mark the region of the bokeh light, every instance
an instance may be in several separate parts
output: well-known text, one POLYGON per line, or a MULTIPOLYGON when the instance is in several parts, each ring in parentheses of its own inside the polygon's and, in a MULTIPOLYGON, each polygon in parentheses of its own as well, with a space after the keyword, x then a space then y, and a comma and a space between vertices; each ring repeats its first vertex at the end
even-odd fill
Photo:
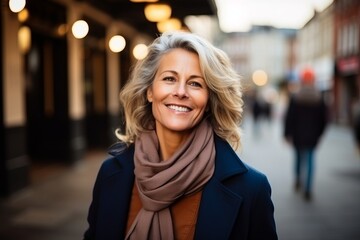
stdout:
POLYGON ((142 60, 143 59, 147 56, 148 52, 148 47, 144 44, 139 44, 134 47, 133 52, 134 57, 138 60, 142 60))
POLYGON ((19 22, 24 22, 28 20, 29 16, 29 11, 25 8, 18 13, 18 18, 19 22))
POLYGON ((82 20, 79 20, 75 22, 72 27, 72 32, 75 38, 80 39, 84 38, 88 33, 89 29, 89 27, 86 21, 82 20))
POLYGON ((259 86, 263 86, 267 84, 268 80, 268 77, 266 72, 262 70, 257 70, 253 73, 252 78, 252 79, 255 85, 259 86))
POLYGON ((116 53, 120 52, 125 48, 126 44, 125 38, 119 35, 114 35, 109 41, 109 47, 111 51, 116 53))
POLYGON ((166 31, 170 31, 179 30, 181 29, 182 25, 179 19, 173 18, 171 18, 164 21, 158 22, 157 25, 158 30, 162 33, 166 31))
POLYGON ((18 32, 18 42, 20 51, 24 54, 28 52, 31 47, 31 32, 30 28, 26 26, 21 26, 18 32))
POLYGON ((26 0, 9 0, 9 7, 12 12, 17 13, 21 11, 25 8, 26 2, 26 0))
POLYGON ((155 3, 157 4, 148 4, 145 8, 144 10, 145 16, 148 21, 155 22, 163 21, 169 18, 170 18, 172 10, 170 6, 167 4, 159 4, 155 3))

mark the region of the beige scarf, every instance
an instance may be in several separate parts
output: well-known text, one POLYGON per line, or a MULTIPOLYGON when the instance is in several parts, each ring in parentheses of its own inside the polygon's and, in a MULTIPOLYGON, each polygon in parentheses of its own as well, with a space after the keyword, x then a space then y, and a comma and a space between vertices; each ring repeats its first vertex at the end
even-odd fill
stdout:
POLYGON ((208 121, 204 120, 196 127, 183 146, 181 146, 171 158, 165 161, 161 161, 159 155, 159 144, 155 131, 144 133, 135 141, 135 153, 134 157, 136 182, 142 204, 142 208, 136 217, 125 239, 145 240, 146 239, 157 240, 162 239, 169 240, 174 239, 174 235, 172 218, 169 206, 182 196, 191 194, 200 190, 213 174, 214 170, 215 151, 213 131, 208 121))

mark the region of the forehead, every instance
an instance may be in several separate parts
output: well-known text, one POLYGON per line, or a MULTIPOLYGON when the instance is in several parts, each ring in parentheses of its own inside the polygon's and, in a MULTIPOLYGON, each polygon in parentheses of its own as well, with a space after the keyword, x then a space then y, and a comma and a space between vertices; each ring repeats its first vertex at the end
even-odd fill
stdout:
POLYGON ((176 49, 172 49, 163 55, 160 59, 159 64, 159 68, 166 66, 175 65, 188 66, 186 67, 199 68, 200 70, 200 63, 199 56, 195 53, 191 51, 185 49, 179 48, 174 48, 176 49))
POLYGON ((163 54, 162 58, 166 57, 167 56, 186 55, 190 55, 198 57, 197 53, 193 51, 187 49, 181 48, 173 48, 167 51, 167 52, 163 54))

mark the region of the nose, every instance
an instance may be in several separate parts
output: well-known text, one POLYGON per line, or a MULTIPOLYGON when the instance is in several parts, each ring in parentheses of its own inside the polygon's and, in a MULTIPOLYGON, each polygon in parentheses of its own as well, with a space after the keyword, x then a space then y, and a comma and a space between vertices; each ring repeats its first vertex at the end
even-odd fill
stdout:
POLYGON ((174 92, 174 96, 176 96, 181 99, 189 97, 188 96, 188 94, 186 84, 185 82, 178 82, 175 87, 174 92))

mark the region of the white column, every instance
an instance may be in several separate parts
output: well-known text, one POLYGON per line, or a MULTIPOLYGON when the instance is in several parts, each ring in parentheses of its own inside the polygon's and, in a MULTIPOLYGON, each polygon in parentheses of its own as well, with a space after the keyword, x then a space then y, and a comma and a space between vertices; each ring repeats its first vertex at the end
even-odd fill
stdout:
POLYGON ((119 98, 120 82, 120 59, 119 54, 121 54, 121 52, 119 53, 115 53, 111 52, 108 46, 108 42, 111 37, 117 34, 117 28, 113 26, 112 26, 107 29, 106 45, 107 61, 107 77, 108 75, 107 84, 107 88, 108 113, 109 113, 116 116, 119 112, 120 106, 119 98))
POLYGON ((25 79, 23 65, 23 59, 18 44, 18 37, 19 23, 17 19, 17 14, 11 12, 8 8, 4 8, 3 10, 4 34, 0 37, 3 37, 3 50, 4 56, 2 56, 4 66, 3 67, 4 71, 3 86, 4 114, 4 125, 7 127, 24 126, 26 122, 25 105, 25 79))
MULTIPOLYGON (((85 107, 84 84, 84 64, 82 54, 83 56, 83 41, 75 38, 69 30, 68 35, 68 72, 69 100, 69 115, 71 119, 76 120, 82 119, 85 115, 85 107)), ((74 21, 78 20, 81 13, 77 7, 72 4, 68 9, 68 17, 67 21, 70 29, 74 21)))

